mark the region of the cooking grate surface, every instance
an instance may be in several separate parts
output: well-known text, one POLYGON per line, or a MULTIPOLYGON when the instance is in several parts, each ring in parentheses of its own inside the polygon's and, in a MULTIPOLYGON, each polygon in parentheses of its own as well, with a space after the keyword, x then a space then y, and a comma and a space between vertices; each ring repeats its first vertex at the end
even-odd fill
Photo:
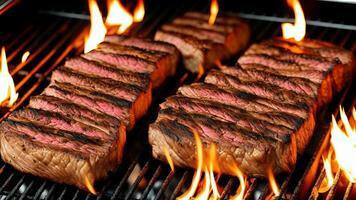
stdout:
MULTIPOLYGON (((148 126, 157 116, 158 106, 167 96, 173 94, 180 85, 190 83, 195 80, 195 75, 187 72, 180 65, 178 74, 161 89, 154 91, 154 99, 148 115, 142 119, 128 135, 123 162, 115 173, 106 181, 95 186, 100 195, 96 196, 71 186, 54 183, 50 181, 16 171, 10 166, 0 160, 0 199, 158 199, 173 199, 181 194, 189 185, 193 175, 193 170, 179 169, 172 173, 168 165, 152 158, 150 147, 147 141, 147 132, 148 126)), ((19 97, 17 103, 10 109, 1 109, 0 121, 4 119, 14 110, 26 105, 30 97, 39 93, 48 85, 50 73, 68 56, 75 55, 83 51, 83 40, 84 34, 88 29, 88 16, 84 13, 75 13, 65 10, 42 10, 22 23, 19 19, 20 26, 12 24, 5 30, 1 26, 0 39, 0 44, 6 47, 11 74, 14 78, 19 97), (27 51, 31 53, 26 62, 21 63, 21 55, 27 51)), ((290 175, 282 175, 278 177, 278 181, 281 186, 281 199, 300 198, 301 186, 315 161, 315 155, 321 147, 327 135, 331 117, 331 113, 337 114, 338 105, 343 103, 346 109, 350 108, 350 99, 356 97, 351 85, 341 94, 336 96, 334 102, 319 114, 317 127, 312 141, 307 151, 299 161, 296 170, 290 175)), ((339 23, 326 22, 318 20, 308 20, 307 37, 330 41, 351 50, 355 55, 356 43, 356 26, 339 23)), ((164 10, 147 5, 147 15, 144 22, 130 30, 130 35, 152 37, 157 27, 186 10, 202 8, 207 11, 209 6, 205 3, 203 7, 197 3, 187 6, 178 5, 173 3, 167 3, 164 10)), ((280 22, 291 21, 291 18, 259 14, 240 12, 240 16, 250 23, 252 31, 251 43, 276 36, 281 35, 280 22)), ((267 184, 266 180, 250 178, 246 199, 265 199, 271 192, 267 184)), ((222 176, 217 183, 222 189, 222 199, 226 199, 235 193, 239 183, 237 178, 222 176)), ((235 11, 225 10, 234 13, 235 11)))

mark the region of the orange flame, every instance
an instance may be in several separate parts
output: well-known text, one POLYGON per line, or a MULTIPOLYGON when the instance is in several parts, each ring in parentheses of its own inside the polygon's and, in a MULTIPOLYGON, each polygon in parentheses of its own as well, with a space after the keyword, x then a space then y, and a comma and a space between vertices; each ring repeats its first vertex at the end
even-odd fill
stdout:
POLYGON ((26 62, 27 58, 29 57, 30 53, 29 51, 26 51, 23 55, 21 59, 22 64, 23 63, 26 62))
POLYGON ((234 170, 240 182, 239 188, 237 190, 236 194, 229 199, 232 200, 243 200, 243 199, 245 192, 247 183, 247 179, 246 178, 239 168, 235 165, 233 165, 234 170))
POLYGON ((298 0, 287 0, 288 5, 293 8, 295 16, 295 22, 294 24, 288 23, 282 23, 282 26, 283 38, 287 39, 294 38, 294 40, 299 41, 300 41, 304 38, 306 31, 306 23, 303 11, 301 6, 298 0))
POLYGON ((195 81, 199 80, 204 74, 205 71, 203 65, 199 64, 198 68, 198 72, 197 75, 195 79, 195 81))
POLYGON ((3 47, 2 46, 1 52, 1 56, 0 75, 0 82, 1 80, 0 89, 0 106, 3 107, 11 107, 16 101, 18 97, 18 93, 16 93, 15 85, 13 79, 10 74, 8 70, 5 48, 3 47))
POLYGON ((214 25, 219 9, 218 2, 218 0, 212 0, 211 3, 210 11, 210 15, 208 23, 210 25, 214 25))
POLYGON ((201 140, 197 132, 195 131, 193 131, 195 140, 196 141, 197 157, 197 168, 194 174, 192 183, 188 190, 182 194, 182 195, 177 198, 179 200, 190 200, 190 198, 194 195, 199 183, 201 176, 203 164, 203 149, 201 140))
POLYGON ((216 146, 217 145, 213 144, 210 146, 209 159, 209 172, 211 184, 211 186, 213 193, 213 199, 216 199, 220 197, 220 195, 218 189, 217 184, 215 180, 214 173, 214 169, 216 169, 218 168, 214 165, 216 161, 216 146))
POLYGON ((108 6, 109 9, 107 18, 106 19, 106 24, 110 26, 120 26, 117 32, 118 34, 122 34, 123 33, 130 27, 133 22, 133 20, 132 16, 121 3, 119 0, 111 0, 111 1, 108 6))
POLYGON ((202 191, 198 194, 197 195, 194 199, 197 200, 207 200, 209 198, 210 190, 210 185, 211 183, 209 171, 206 166, 204 169, 204 183, 202 189, 202 191))
POLYGON ((85 176, 84 181, 85 185, 89 191, 90 192, 95 195, 97 195, 97 193, 94 187, 91 182, 91 180, 90 182, 87 176, 85 176))
POLYGON ((85 42, 84 53, 86 53, 92 50, 93 49, 97 48, 98 44, 104 41, 105 36, 107 31, 102 19, 102 16, 98 6, 95 0, 89 0, 90 17, 91 21, 91 26, 90 30, 89 35, 90 36, 86 37, 85 42))
MULTIPOLYGON (((337 123, 334 116, 332 116, 331 142, 333 148, 335 153, 335 157, 337 162, 341 169, 349 180, 350 182, 355 183, 356 181, 356 160, 355 156, 349 156, 352 155, 356 155, 356 132, 355 128, 352 128, 345 113, 344 109, 340 107, 340 112, 341 120, 345 128, 345 132, 340 128, 337 123)), ((355 121, 356 119, 355 112, 353 109, 353 117, 355 121)))
POLYGON ((274 194, 274 196, 279 196, 280 194, 280 190, 277 182, 276 181, 276 180, 272 171, 272 168, 268 168, 267 173, 270 186, 274 194))
POLYGON ((138 2, 135 8, 133 16, 133 21, 136 22, 141 22, 143 20, 145 13, 144 0, 138 0, 138 2))
POLYGON ((175 171, 174 166, 173 160, 172 159, 167 148, 166 147, 165 145, 163 148, 165 156, 166 156, 166 159, 168 163, 169 164, 172 171, 175 171))
POLYGON ((330 149, 329 151, 326 160, 323 155, 322 157, 324 165, 325 173, 325 177, 322 182, 318 191, 320 192, 318 193, 324 193, 328 191, 330 191, 329 190, 333 184, 334 178, 332 173, 331 162, 332 150, 330 149))

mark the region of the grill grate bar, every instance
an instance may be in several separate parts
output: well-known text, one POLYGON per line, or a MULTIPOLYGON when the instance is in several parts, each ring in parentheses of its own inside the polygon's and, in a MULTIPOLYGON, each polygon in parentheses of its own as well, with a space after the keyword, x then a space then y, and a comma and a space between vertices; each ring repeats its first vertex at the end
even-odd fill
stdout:
POLYGON ((12 41, 7 45, 6 44, 6 49, 10 50, 10 49, 14 48, 12 47, 14 46, 19 43, 19 42, 25 40, 22 38, 26 36, 30 33, 28 32, 36 32, 36 30, 33 30, 33 25, 30 25, 26 27, 25 28, 17 37, 13 38, 10 37, 14 36, 12 34, 8 34, 6 38, 3 39, 4 43, 6 41, 12 41), (9 39, 11 38, 11 40, 9 39))
POLYGON ((351 195, 353 187, 354 187, 354 183, 350 182, 349 183, 346 190, 344 195, 343 200, 346 200, 351 199, 351 195))
POLYGON ((154 175, 153 173, 153 177, 150 180, 143 193, 141 198, 142 200, 146 199, 148 194, 151 190, 153 187, 155 182, 156 182, 160 175, 162 171, 162 167, 160 164, 156 169, 154 175))
POLYGON ((183 175, 182 176, 182 177, 177 185, 174 190, 171 196, 170 200, 174 200, 178 194, 181 190, 185 183, 189 175, 189 171, 184 171, 183 175))
POLYGON ((139 183, 140 183, 142 179, 143 181, 144 176, 147 172, 149 168, 150 164, 152 161, 151 157, 146 163, 143 168, 142 168, 140 173, 136 179, 134 183, 130 188, 125 197, 125 199, 130 199, 134 191, 137 187, 139 183))

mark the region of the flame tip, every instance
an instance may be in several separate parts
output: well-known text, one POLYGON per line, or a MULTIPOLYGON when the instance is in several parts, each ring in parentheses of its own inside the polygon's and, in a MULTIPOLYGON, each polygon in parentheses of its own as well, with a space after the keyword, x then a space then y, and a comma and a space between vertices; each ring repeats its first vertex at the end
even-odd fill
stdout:
POLYGON ((0 106, 3 107, 10 107, 15 103, 18 98, 18 94, 16 91, 15 85, 13 79, 8 70, 8 66, 7 62, 6 55, 5 47, 3 46, 1 49, 1 55, 0 74, 0 79, 2 82, 0 85, 0 106))
POLYGON ((294 12, 295 18, 295 22, 294 24, 288 23, 282 23, 282 28, 283 38, 288 39, 292 39, 292 37, 295 41, 299 41, 303 40, 304 37, 306 32, 306 23, 304 15, 303 10, 299 1, 297 0, 287 0, 287 4, 291 7, 292 7, 294 12))

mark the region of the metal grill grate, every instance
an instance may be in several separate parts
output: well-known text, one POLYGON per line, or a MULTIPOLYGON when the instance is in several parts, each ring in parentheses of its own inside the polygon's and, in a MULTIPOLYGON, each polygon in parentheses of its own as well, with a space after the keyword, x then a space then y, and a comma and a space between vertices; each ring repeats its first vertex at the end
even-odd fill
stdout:
MULTIPOLYGON (((174 172, 170 171, 169 166, 151 157, 150 147, 147 142, 147 127, 156 117, 159 103, 167 96, 173 94, 180 85, 193 82, 195 78, 193 74, 186 72, 181 65, 179 73, 161 89, 154 92, 154 99, 148 115, 141 120, 133 131, 128 134, 128 140, 125 149, 125 156, 116 173, 111 176, 109 180, 96 185, 99 195, 95 196, 71 186, 62 185, 36 177, 18 172, 10 166, 0 162, 0 199, 174 199, 182 193, 189 185, 193 174, 192 170, 179 169, 174 172)), ((21 97, 10 110, 1 110, 0 121, 4 119, 14 110, 26 104, 30 97, 42 91, 48 83, 48 79, 51 72, 57 66, 69 55, 74 55, 82 52, 84 31, 88 28, 88 16, 76 13, 53 11, 45 11, 39 13, 31 25, 26 25, 24 29, 1 31, 2 43, 6 46, 11 73, 15 79, 16 87, 21 97), (20 57, 26 51, 30 51, 30 56, 25 63, 20 63, 20 57)), ((296 170, 291 174, 278 177, 281 188, 281 199, 298 199, 303 191, 309 197, 312 186, 306 190, 302 187, 311 177, 310 173, 322 174, 318 168, 314 170, 313 165, 319 165, 317 155, 327 137, 331 113, 336 114, 337 107, 342 103, 347 105, 348 99, 356 97, 349 85, 342 94, 338 95, 333 103, 319 114, 319 121, 314 137, 306 153, 299 161, 296 170)), ((356 26, 309 20, 306 37, 330 41, 351 50, 355 53, 356 45, 356 26)), ((131 30, 130 35, 150 37, 159 25, 167 21, 186 10, 199 8, 198 2, 188 7, 169 3, 163 9, 147 7, 148 12, 144 22, 131 30)), ((280 22, 288 21, 292 19, 248 13, 240 13, 241 17, 246 19, 250 23, 252 30, 252 36, 251 43, 272 37, 280 34, 280 22)), ((245 199, 264 199, 271 193, 266 180, 250 178, 249 187, 245 199)), ((237 178, 222 176, 217 183, 223 188, 222 199, 226 199, 235 192, 239 184, 237 178)), ((202 10, 208 10, 206 5, 202 10)), ((315 177, 311 182, 316 182, 315 177)))

